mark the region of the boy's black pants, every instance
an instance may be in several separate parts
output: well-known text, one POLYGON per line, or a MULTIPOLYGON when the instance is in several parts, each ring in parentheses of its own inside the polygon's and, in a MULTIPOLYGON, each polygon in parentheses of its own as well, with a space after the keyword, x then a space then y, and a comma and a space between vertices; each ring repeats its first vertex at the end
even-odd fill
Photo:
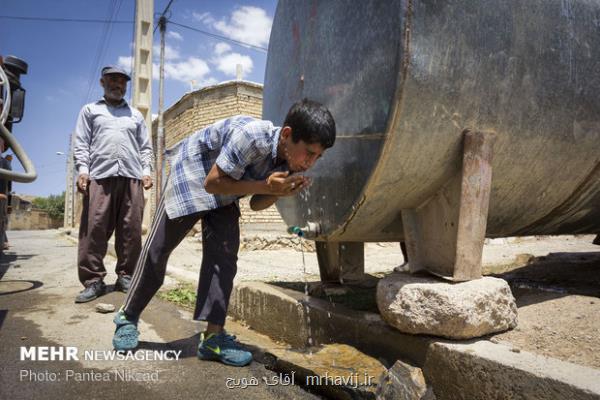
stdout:
POLYGON ((200 219, 202 220, 202 247, 203 253, 194 316, 194 320, 204 320, 219 325, 224 325, 234 278, 237 271, 237 258, 240 237, 239 226, 240 210, 235 203, 208 211, 204 211, 169 220, 164 207, 164 201, 160 201, 150 232, 141 252, 126 300, 124 310, 127 315, 135 318, 139 316, 163 283, 168 259, 171 253, 200 219))

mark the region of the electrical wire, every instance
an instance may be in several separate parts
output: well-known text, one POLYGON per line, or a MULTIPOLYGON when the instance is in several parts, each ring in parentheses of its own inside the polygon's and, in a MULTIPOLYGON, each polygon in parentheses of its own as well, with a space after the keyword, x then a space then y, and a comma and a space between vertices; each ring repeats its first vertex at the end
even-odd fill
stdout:
POLYGON ((173 21, 168 19, 168 22, 174 25, 194 31, 208 36, 214 38, 221 40, 227 41, 240 46, 253 49, 262 52, 266 52, 269 50, 266 48, 254 45, 241 41, 236 40, 223 36, 215 34, 195 28, 179 23, 173 21))
POLYGON ((169 2, 159 17, 158 19, 157 17, 157 22, 155 26, 153 32, 154 33, 156 33, 156 29, 157 29, 159 24, 158 21, 161 19, 159 18, 165 16, 166 13, 169 9, 174 0, 170 0, 169 2))
MULTIPOLYGON (((103 27, 102 33, 99 41, 96 56, 92 65, 93 68, 90 73, 88 89, 84 103, 88 103, 91 99, 91 95, 97 75, 98 75, 100 66, 106 54, 112 33, 112 29, 113 25, 108 22, 103 27)), ((123 3, 123 0, 112 0, 108 10, 108 21, 114 20, 118 14, 123 3)))
MULTIPOLYGON (((26 17, 22 16, 12 16, 0 15, 0 19, 32 20, 35 21, 60 22, 94 23, 115 24, 134 24, 134 21, 118 20, 106 19, 108 20, 94 19, 85 19, 63 18, 26 17)), ((219 40, 224 40, 243 47, 249 48, 263 52, 268 52, 267 48, 254 45, 241 41, 236 40, 223 36, 205 31, 186 25, 173 21, 169 19, 168 22, 174 25, 200 33, 219 40)), ((157 24, 154 31, 156 31, 157 24)))
MULTIPOLYGON (((99 38, 95 55, 91 64, 90 71, 88 74, 88 89, 86 90, 86 94, 83 100, 83 104, 87 104, 89 100, 92 89, 93 83, 95 82, 96 72, 98 65, 100 61, 100 57, 106 36, 108 25, 107 21, 102 27, 100 38, 99 38)), ((117 0, 111 0, 108 6, 107 11, 107 15, 108 21, 112 20, 112 16, 116 4, 115 1, 117 0)))
POLYGON ((24 20, 33 21, 58 22, 65 22, 88 23, 99 23, 122 24, 131 24, 135 22, 132 20, 127 21, 125 20, 112 20, 90 19, 62 18, 36 17, 14 16, 0 15, 0 19, 24 20))

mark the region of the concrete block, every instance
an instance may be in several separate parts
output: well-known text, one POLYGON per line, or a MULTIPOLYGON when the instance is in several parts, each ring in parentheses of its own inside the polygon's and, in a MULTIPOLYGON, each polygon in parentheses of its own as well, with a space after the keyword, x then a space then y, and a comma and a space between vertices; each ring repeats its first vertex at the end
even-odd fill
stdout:
MULTIPOLYGON (((391 366, 396 360, 404 360, 421 369, 427 383, 432 386, 438 400, 455 399, 484 400, 493 399, 551 399, 600 400, 600 371, 521 351, 516 353, 514 348, 484 340, 461 342, 437 341, 431 337, 402 333, 386 324, 377 314, 352 310, 315 298, 306 299, 302 293, 258 282, 247 282, 236 286, 230 304, 230 315, 273 339, 304 350, 310 334, 315 346, 337 343, 344 343, 391 366), (306 313, 309 309, 310 315, 310 327, 306 327, 306 313)), ((286 363, 284 359, 289 359, 288 372, 298 370, 298 364, 290 356, 278 353, 280 367, 286 363)))
POLYGON ((363 350, 373 357, 384 359, 391 364, 401 358, 417 365, 424 364, 428 345, 433 340, 429 337, 405 334, 391 327, 378 314, 353 310, 313 297, 306 298, 302 293, 259 282, 244 282, 235 286, 230 302, 229 315, 277 341, 288 343, 295 347, 305 347, 311 341, 315 346, 333 343, 344 343, 363 350), (306 311, 310 312, 310 325, 307 325, 306 311))
POLYGON ((423 370, 426 379, 434 388, 438 400, 488 400, 492 399, 581 400, 600 400, 600 371, 593 369, 522 351, 517 353, 510 347, 485 341, 478 341, 473 343, 436 343, 431 345, 423 370))
POLYGON ((274 340, 285 342, 297 347, 303 347, 307 342, 308 333, 304 320, 304 312, 300 303, 294 298, 272 286, 257 282, 240 283, 235 287, 230 300, 229 315, 244 322, 250 327, 266 334, 274 340))

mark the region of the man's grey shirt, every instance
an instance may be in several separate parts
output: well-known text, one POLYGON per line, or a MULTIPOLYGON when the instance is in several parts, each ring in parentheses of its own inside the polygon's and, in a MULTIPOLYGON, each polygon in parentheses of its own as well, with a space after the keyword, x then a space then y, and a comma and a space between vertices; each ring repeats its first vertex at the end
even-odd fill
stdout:
POLYGON ((118 176, 141 179, 143 175, 150 175, 152 170, 153 153, 144 118, 138 110, 132 107, 124 100, 118 106, 112 106, 102 99, 86 105, 80 111, 75 130, 74 143, 74 161, 79 174, 89 174, 90 179, 99 179, 118 176))

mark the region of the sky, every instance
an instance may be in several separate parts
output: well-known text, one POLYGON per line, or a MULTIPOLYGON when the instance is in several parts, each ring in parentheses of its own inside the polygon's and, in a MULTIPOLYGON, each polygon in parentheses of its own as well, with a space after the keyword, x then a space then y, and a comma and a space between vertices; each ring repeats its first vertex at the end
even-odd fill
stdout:
MULTIPOLYGON (((21 77, 21 84, 27 91, 23 122, 13 125, 13 133, 32 160, 38 172, 37 180, 29 184, 13 183, 13 191, 19 194, 46 196, 63 192, 66 186, 66 164, 69 147, 69 137, 74 128, 78 113, 83 105, 101 98, 103 93, 99 81, 101 67, 112 64, 119 65, 130 71, 132 66, 135 0, 0 0, 0 56, 15 55, 30 64, 28 74, 21 77), (21 17, 126 21, 113 24, 13 19, 7 17, 21 17)), ((244 79, 263 84, 267 53, 269 36, 277 0, 174 0, 167 14, 168 20, 223 37, 217 38, 172 24, 167 25, 165 60, 165 109, 180 99, 187 91, 236 78, 236 64, 242 64, 244 79), (233 41, 246 43, 255 47, 239 45, 233 41)), ((154 36, 153 101, 153 114, 158 113, 158 60, 160 39, 157 28, 154 36)), ((154 0, 155 19, 162 13, 169 0, 154 0)), ((12 169, 23 170, 15 157, 12 169)), ((125 99, 129 100, 131 89, 130 85, 125 99)))

